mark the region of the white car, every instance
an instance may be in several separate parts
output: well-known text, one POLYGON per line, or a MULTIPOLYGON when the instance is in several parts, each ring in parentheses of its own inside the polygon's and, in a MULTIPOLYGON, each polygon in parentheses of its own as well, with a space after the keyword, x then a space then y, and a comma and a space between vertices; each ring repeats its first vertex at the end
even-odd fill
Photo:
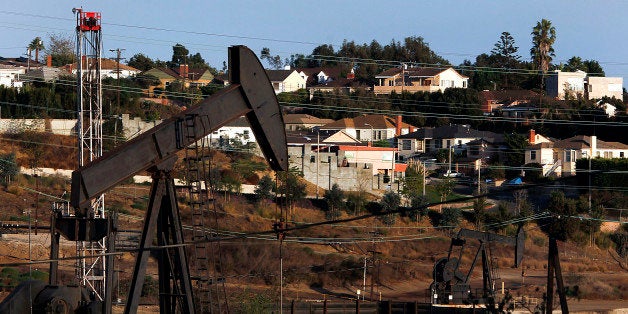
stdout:
POLYGON ((455 172, 451 172, 448 170, 447 172, 443 174, 443 177, 449 177, 451 178, 460 177, 464 175, 461 173, 455 172))

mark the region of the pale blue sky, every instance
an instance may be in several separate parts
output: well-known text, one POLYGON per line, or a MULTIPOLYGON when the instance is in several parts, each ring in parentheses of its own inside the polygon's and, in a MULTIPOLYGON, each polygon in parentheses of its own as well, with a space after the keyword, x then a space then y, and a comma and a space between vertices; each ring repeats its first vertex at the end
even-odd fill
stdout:
POLYGON ((174 43, 182 43, 193 53, 199 52, 213 67, 220 68, 227 57, 227 46, 235 44, 245 44, 258 53, 262 47, 269 47, 272 54, 278 54, 285 58, 295 53, 310 54, 313 48, 321 44, 331 44, 337 49, 345 38, 360 44, 376 39, 381 45, 410 36, 422 36, 435 52, 457 65, 465 59, 474 60, 478 54, 490 51, 502 32, 507 31, 513 35, 523 59, 529 59, 532 27, 542 18, 551 20, 557 32, 555 63, 564 61, 575 55, 600 61, 608 76, 621 76, 628 79, 628 1, 484 1, 369 1, 247 1, 241 0, 219 1, 162 1, 110 0, 74 1, 24 0, 5 3, 0 7, 0 56, 14 57, 25 53, 27 44, 36 36, 42 37, 45 45, 49 33, 62 33, 73 37, 75 23, 71 8, 82 6, 85 11, 100 11, 103 18, 103 37, 105 56, 114 57, 108 49, 125 48, 123 55, 127 59, 140 51, 153 59, 170 60, 174 43))

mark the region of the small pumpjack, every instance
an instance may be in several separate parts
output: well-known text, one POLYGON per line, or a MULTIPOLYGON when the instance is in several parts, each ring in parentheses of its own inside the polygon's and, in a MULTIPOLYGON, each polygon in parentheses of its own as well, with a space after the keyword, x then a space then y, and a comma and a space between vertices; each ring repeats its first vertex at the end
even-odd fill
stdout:
POLYGON ((523 229, 520 227, 516 237, 509 237, 487 232, 483 232, 466 229, 461 229, 455 238, 452 238, 448 254, 448 256, 440 259, 435 263, 433 274, 433 282, 430 287, 432 305, 454 305, 487 304, 491 302, 494 295, 494 277, 489 254, 489 245, 496 242, 515 246, 515 267, 519 268, 523 256, 525 236, 523 229), (469 270, 465 273, 460 270, 460 263, 467 239, 475 239, 479 241, 479 246, 469 270), (470 281, 472 273, 480 255, 482 259, 483 279, 482 296, 474 295, 471 290, 470 281), (452 256, 456 247, 459 252, 458 257, 452 256))

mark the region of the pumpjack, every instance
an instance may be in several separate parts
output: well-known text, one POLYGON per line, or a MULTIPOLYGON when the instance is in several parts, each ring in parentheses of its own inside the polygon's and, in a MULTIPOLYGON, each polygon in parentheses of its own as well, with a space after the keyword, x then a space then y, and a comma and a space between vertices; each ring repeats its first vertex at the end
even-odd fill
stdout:
MULTIPOLYGON (((94 198, 111 189, 134 175, 144 171, 151 173, 153 180, 141 238, 138 249, 130 288, 126 302, 125 313, 136 313, 146 271, 149 253, 156 253, 159 277, 160 313, 196 313, 190 274, 172 173, 178 152, 226 124, 242 116, 247 117, 259 145, 272 169, 276 171, 288 170, 288 160, 285 129, 282 116, 275 93, 264 69, 254 53, 245 46, 231 46, 229 50, 229 78, 231 85, 198 104, 169 119, 73 172, 70 203, 74 210, 74 215, 63 215, 59 213, 53 217, 50 272, 50 282, 28 282, 14 290, 0 305, 0 313, 111 313, 111 284, 106 285, 104 301, 95 301, 78 285, 59 285, 57 278, 59 243, 60 235, 71 241, 97 241, 105 237, 113 239, 111 233, 116 231, 116 225, 111 218, 90 218, 87 209, 94 198), (157 247, 152 245, 156 237, 157 247)), ((107 262, 112 264, 116 246, 112 245, 108 249, 107 262)), ((113 278, 113 267, 107 266, 106 279, 113 278)))
POLYGON ((509 237, 487 232, 476 231, 467 229, 461 229, 456 236, 451 239, 448 255, 436 261, 433 271, 433 281, 430 287, 431 295, 431 304, 436 305, 458 305, 479 303, 484 304, 489 303, 494 295, 494 275, 489 250, 491 243, 501 243, 515 246, 515 267, 519 267, 522 261, 525 239, 524 229, 520 227, 516 237, 509 237), (479 244, 473 260, 466 273, 461 270, 461 261, 465 245, 472 239, 478 240, 479 244), (483 284, 481 296, 476 293, 472 293, 470 282, 471 276, 481 254, 483 284), (457 249, 458 257, 454 256, 457 249))

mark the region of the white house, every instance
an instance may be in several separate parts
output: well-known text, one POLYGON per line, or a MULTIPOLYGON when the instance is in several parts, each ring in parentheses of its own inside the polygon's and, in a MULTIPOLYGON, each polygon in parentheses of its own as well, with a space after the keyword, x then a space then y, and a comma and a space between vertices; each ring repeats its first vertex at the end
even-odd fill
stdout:
POLYGON ((216 130, 211 133, 207 137, 212 145, 224 146, 227 145, 230 139, 236 139, 240 140, 242 144, 255 143, 256 141, 255 137, 248 121, 246 117, 243 116, 223 126, 216 130))
POLYGON ((543 168, 543 174, 547 176, 553 174, 558 176, 563 175, 575 175, 576 171, 576 161, 581 158, 595 158, 599 157, 604 158, 624 158, 628 157, 628 145, 617 142, 607 142, 598 140, 596 136, 588 136, 581 135, 554 142, 545 142, 532 145, 526 149, 525 158, 525 163, 539 163, 543 168))
POLYGON ((295 70, 266 70, 267 74, 275 92, 277 94, 285 92, 291 92, 306 88, 306 79, 300 73, 295 70))
MULTIPOLYGON (((102 79, 107 77, 114 78, 118 78, 118 70, 119 72, 119 78, 127 78, 139 74, 141 71, 135 68, 129 66, 122 63, 119 63, 111 59, 101 58, 100 71, 100 75, 102 79)), ((65 66, 64 67, 67 71, 75 75, 76 75, 78 66, 76 62, 65 66)), ((90 63, 94 59, 90 58, 90 63)))
POLYGON ((0 85, 7 87, 12 87, 19 88, 23 87, 23 83, 20 78, 20 76, 25 74, 26 68, 11 66, 0 65, 0 85))

